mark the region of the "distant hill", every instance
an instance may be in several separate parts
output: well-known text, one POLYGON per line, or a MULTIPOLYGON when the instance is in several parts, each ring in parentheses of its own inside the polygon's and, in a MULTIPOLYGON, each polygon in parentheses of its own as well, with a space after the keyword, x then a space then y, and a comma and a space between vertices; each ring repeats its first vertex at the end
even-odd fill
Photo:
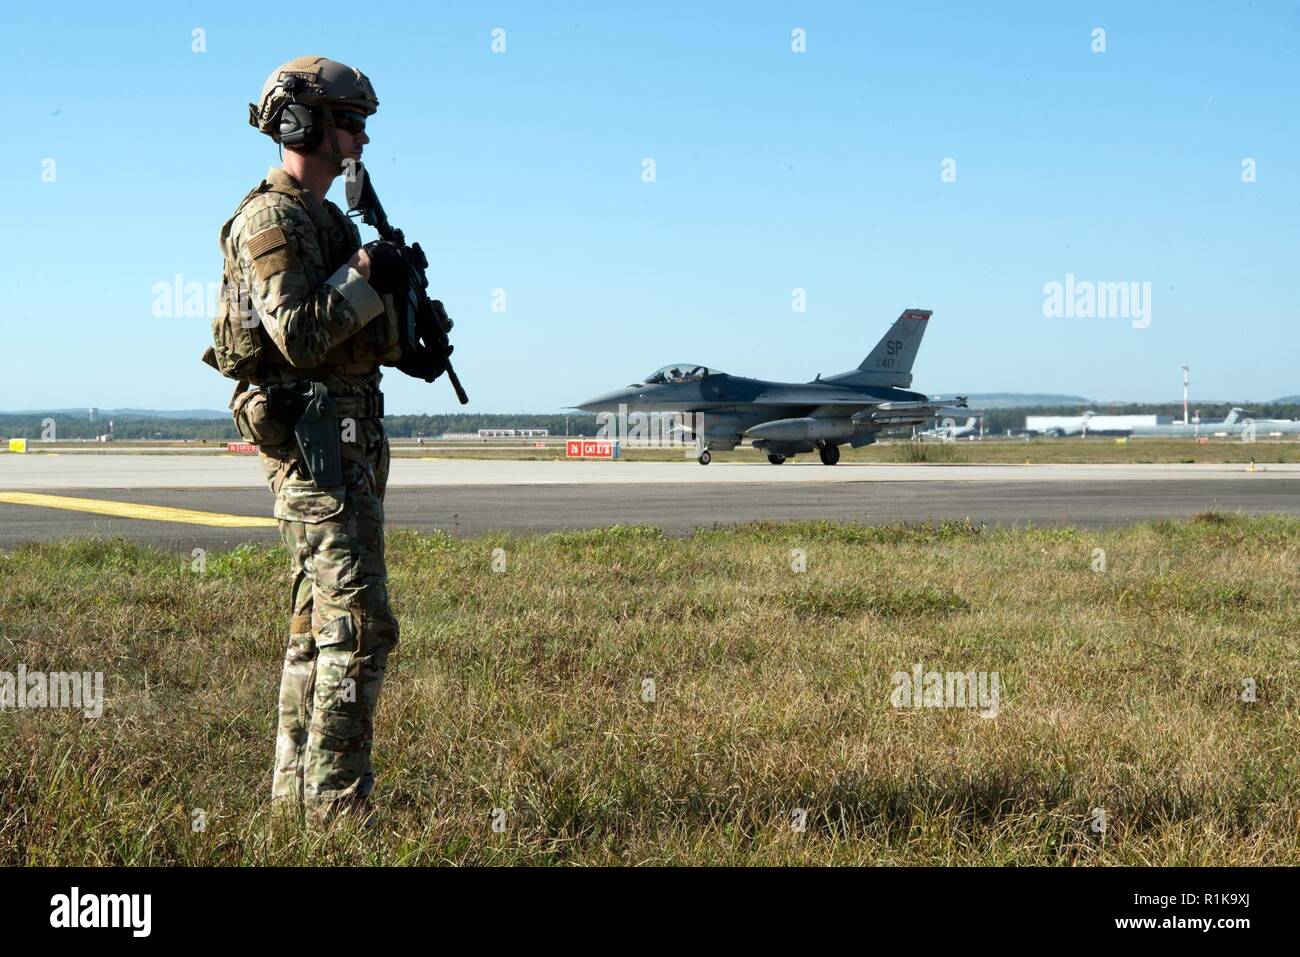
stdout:
MULTIPOLYGON (((226 419, 231 414, 227 411, 201 410, 157 410, 122 408, 118 409, 108 409, 95 407, 96 419, 147 419, 151 420, 166 419, 226 419)), ((9 416, 57 416, 72 419, 89 420, 89 409, 85 407, 59 409, 0 411, 0 415, 9 416)))

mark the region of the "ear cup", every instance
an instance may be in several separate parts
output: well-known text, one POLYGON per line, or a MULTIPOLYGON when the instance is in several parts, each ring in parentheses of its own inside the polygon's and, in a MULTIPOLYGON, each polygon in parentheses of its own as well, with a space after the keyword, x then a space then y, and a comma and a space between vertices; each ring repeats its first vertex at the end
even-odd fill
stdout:
POLYGON ((289 148, 303 152, 310 152, 318 146, 323 134, 323 128, 315 109, 306 105, 290 103, 282 109, 279 121, 279 142, 289 148))

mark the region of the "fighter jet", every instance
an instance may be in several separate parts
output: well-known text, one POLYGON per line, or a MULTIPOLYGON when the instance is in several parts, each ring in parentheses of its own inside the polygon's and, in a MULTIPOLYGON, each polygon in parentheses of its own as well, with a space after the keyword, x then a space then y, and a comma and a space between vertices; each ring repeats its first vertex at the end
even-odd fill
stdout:
POLYGON ((709 465, 712 451, 730 451, 747 438, 776 466, 797 454, 817 451, 823 464, 834 465, 839 461, 842 443, 855 448, 871 444, 883 428, 923 424, 937 415, 967 415, 966 399, 959 397, 952 403, 940 403, 908 389, 912 381, 912 367, 932 311, 907 308, 856 369, 803 383, 782 383, 734 376, 694 363, 677 363, 661 368, 641 382, 588 400, 575 407, 588 412, 685 413, 682 431, 695 438, 699 464, 709 465))

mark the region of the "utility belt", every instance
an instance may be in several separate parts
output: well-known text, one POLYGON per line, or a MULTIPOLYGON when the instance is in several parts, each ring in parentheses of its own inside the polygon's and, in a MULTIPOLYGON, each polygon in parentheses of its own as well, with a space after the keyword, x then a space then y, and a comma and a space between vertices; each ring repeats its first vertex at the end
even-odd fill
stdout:
POLYGON ((384 414, 384 398, 382 392, 366 396, 332 396, 338 415, 342 418, 382 418, 384 414))
MULTIPOLYGON (((340 419, 380 418, 384 414, 382 393, 365 396, 334 396, 319 382, 303 380, 295 382, 268 384, 259 389, 244 391, 242 383, 230 404, 236 427, 243 438, 256 445, 272 447, 296 444, 312 482, 323 489, 343 485, 342 462, 344 455, 340 439, 340 419)), ((359 452, 349 445, 348 453, 359 452)))

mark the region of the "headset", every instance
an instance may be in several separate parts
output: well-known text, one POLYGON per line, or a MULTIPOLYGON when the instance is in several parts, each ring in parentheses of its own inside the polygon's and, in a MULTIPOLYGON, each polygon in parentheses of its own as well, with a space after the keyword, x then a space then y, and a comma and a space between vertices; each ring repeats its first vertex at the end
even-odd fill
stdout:
MULTIPOLYGON (((276 142, 297 152, 310 153, 318 147, 324 138, 326 127, 330 125, 321 106, 298 103, 293 100, 306 91, 306 82, 301 76, 291 75, 282 80, 282 89, 290 97, 270 120, 275 131, 271 136, 276 142)), ((249 124, 261 129, 258 104, 249 103, 249 124)))
MULTIPOLYGON (((319 106, 309 106, 291 101, 281 108, 278 120, 278 143, 296 151, 310 153, 319 146, 324 134, 323 111, 319 106)), ((305 85, 301 77, 292 75, 284 79, 283 89, 291 98, 302 92, 305 85)))
POLYGON ((289 103, 282 108, 278 123, 278 141, 287 148, 306 153, 310 153, 320 145, 324 134, 321 108, 293 103, 289 103))

